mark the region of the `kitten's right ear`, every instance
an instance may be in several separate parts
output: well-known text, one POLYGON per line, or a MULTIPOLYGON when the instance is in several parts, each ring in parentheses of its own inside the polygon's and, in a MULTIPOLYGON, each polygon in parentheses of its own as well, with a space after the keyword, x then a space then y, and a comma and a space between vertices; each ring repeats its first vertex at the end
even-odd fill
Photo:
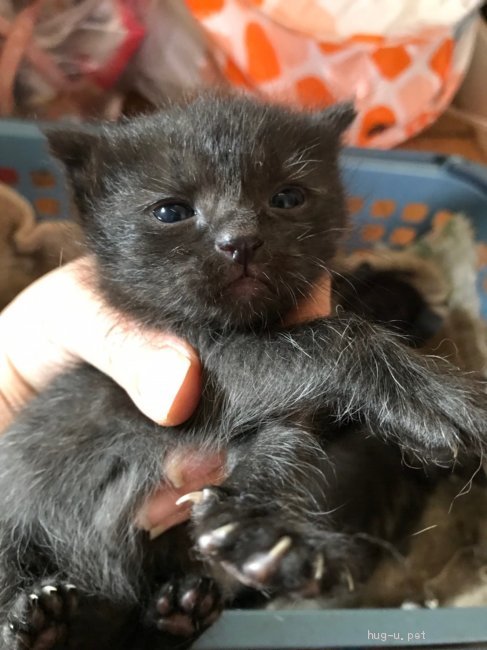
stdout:
POLYGON ((337 137, 339 137, 346 131, 356 118, 357 112, 354 103, 350 101, 344 101, 330 106, 321 111, 314 114, 314 119, 326 128, 337 137))
POLYGON ((73 197, 81 219, 85 216, 89 202, 101 192, 101 183, 100 176, 97 172, 100 164, 100 157, 102 136, 94 130, 71 128, 54 128, 44 129, 45 134, 51 154, 62 163, 73 192, 73 197))

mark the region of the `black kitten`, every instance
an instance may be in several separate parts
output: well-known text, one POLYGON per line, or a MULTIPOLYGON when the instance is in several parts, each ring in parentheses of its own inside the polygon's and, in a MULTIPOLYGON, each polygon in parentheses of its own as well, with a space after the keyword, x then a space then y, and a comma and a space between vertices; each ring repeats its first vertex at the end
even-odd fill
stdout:
MULTIPOLYGON (((21 414, 0 441, 0 523, 1 603, 4 649, 164 647, 177 635, 190 636, 216 619, 224 601, 231 602, 242 586, 271 593, 313 594, 354 581, 370 568, 370 534, 393 535, 398 526, 384 515, 394 509, 405 479, 399 460, 404 449, 435 461, 451 462, 462 449, 476 455, 486 449, 485 424, 487 401, 482 388, 449 369, 445 373, 410 351, 384 330, 349 315, 283 329, 280 320, 328 267, 346 223, 343 196, 336 162, 340 135, 355 116, 351 107, 342 105, 316 114, 297 113, 242 98, 226 99, 204 96, 155 115, 107 128, 98 134, 56 131, 48 135, 52 150, 66 165, 89 246, 98 261, 97 283, 110 303, 145 325, 176 332, 199 349, 205 372, 204 394, 194 417, 183 426, 165 430, 145 418, 112 380, 84 364, 61 376, 21 414), (189 496, 194 504, 192 526, 181 526, 153 540, 134 526, 138 510, 164 477, 162 466, 168 451, 195 445, 228 452, 226 483, 189 496)), ((405 506, 415 508, 411 485, 421 482, 422 472, 413 472, 407 486, 405 506)))
POLYGON ((413 347, 421 347, 438 332, 445 319, 430 306, 411 280, 410 273, 392 268, 384 270, 376 269, 365 261, 350 273, 338 276, 334 280, 335 301, 337 305, 371 322, 379 323, 400 334, 407 343, 413 347))

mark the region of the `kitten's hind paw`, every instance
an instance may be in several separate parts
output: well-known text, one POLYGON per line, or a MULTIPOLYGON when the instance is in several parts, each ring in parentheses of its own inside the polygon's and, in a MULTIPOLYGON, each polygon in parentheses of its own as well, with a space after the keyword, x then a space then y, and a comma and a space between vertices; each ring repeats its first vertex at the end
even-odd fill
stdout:
POLYGON ((44 580, 19 594, 10 611, 7 620, 3 628, 3 639, 7 650, 49 650, 61 647, 67 637, 69 623, 77 608, 78 602, 77 590, 74 585, 56 580, 44 580))
POLYGON ((317 595, 325 588, 334 588, 344 583, 350 584, 350 575, 344 559, 350 557, 347 551, 348 540, 342 535, 321 531, 304 521, 299 521, 264 505, 259 505, 240 496, 226 494, 224 488, 207 488, 203 499, 194 500, 193 518, 196 524, 196 546, 204 560, 218 564, 229 574, 246 586, 265 591, 298 595, 308 597, 317 595))
POLYGON ((187 575, 183 577, 175 577, 160 587, 152 600, 148 613, 148 620, 161 631, 175 636, 190 637, 203 630, 217 620, 222 610, 222 599, 218 588, 212 579, 196 575, 187 575))

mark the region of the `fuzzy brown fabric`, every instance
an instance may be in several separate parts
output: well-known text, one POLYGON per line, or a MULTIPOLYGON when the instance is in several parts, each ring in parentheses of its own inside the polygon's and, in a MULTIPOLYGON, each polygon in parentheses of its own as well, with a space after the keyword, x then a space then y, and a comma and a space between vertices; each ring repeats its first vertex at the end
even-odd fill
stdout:
POLYGON ((69 221, 46 222, 38 223, 35 218, 34 212, 29 202, 7 185, 0 183, 0 310, 4 307, 22 290, 40 276, 65 262, 72 260, 82 252, 81 234, 77 225, 69 221))
POLYGON ((409 603, 432 607, 441 606, 474 606, 487 605, 487 490, 483 487, 467 483, 458 477, 453 477, 442 482, 431 497, 420 521, 411 535, 409 549, 406 556, 386 559, 379 566, 367 584, 359 599, 362 606, 399 606, 409 603))

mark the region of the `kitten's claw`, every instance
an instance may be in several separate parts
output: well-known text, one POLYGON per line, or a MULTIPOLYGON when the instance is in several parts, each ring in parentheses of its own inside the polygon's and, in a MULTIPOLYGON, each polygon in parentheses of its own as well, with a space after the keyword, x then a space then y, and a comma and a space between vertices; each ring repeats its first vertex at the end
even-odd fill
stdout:
POLYGON ((224 546, 229 536, 237 527, 237 523, 229 523, 222 526, 202 535, 198 539, 198 544, 199 548, 204 554, 208 554, 210 555, 224 546))
MULTIPOLYGON (((45 594, 47 595, 51 595, 57 592, 57 588, 51 585, 47 585, 43 587, 42 587, 41 591, 45 594)), ((35 594, 31 594, 31 596, 35 596, 35 594)))
POLYGON ((314 580, 318 582, 322 580, 324 574, 325 568, 325 562, 322 553, 318 554, 313 563, 314 571, 314 580))
POLYGON ((352 575, 350 570, 346 567, 343 572, 342 577, 348 588, 348 590, 351 594, 355 589, 355 582, 352 575))
POLYGON ((267 555, 274 560, 279 559, 286 553, 291 546, 292 542, 291 538, 288 536, 283 536, 271 549, 267 555))
POLYGON ((272 575, 278 570, 281 560, 291 547, 292 541, 289 536, 284 536, 267 552, 257 553, 243 564, 242 569, 243 574, 257 585, 264 585, 269 582, 272 575))
POLYGON ((194 491, 186 494, 182 496, 176 501, 176 505, 182 505, 185 503, 190 502, 195 505, 199 505, 213 498, 214 494, 212 490, 208 488, 204 488, 203 490, 199 491, 194 491))
POLYGON ((177 499, 176 504, 178 506, 182 505, 185 503, 190 502, 193 504, 199 504, 204 500, 203 491, 195 491, 186 494, 177 499))

